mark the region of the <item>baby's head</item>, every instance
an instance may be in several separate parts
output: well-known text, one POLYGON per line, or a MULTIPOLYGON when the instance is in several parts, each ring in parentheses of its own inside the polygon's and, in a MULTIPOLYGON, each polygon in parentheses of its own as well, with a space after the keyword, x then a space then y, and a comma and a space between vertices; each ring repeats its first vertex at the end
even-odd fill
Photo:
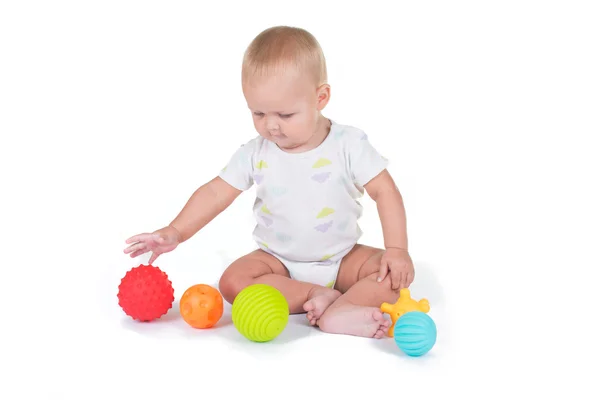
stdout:
POLYGON ((267 29, 258 35, 250 44, 244 55, 242 70, 242 88, 257 131, 263 137, 275 143, 284 150, 291 150, 302 147, 309 143, 324 121, 320 113, 329 101, 330 89, 327 83, 327 72, 325 60, 321 47, 313 35, 302 29, 282 26, 267 29))

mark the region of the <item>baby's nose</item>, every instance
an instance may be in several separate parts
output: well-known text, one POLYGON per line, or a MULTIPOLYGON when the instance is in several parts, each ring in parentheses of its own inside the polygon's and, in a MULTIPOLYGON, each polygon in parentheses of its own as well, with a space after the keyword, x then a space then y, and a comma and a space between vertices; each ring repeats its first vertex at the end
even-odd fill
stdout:
POLYGON ((272 117, 268 117, 267 120, 267 129, 268 129, 270 133, 274 133, 275 131, 279 131, 279 125, 276 119, 272 117))
POLYGON ((274 136, 276 136, 280 135, 280 130, 278 125, 273 125, 275 126, 269 126, 267 127, 270 134, 274 136))

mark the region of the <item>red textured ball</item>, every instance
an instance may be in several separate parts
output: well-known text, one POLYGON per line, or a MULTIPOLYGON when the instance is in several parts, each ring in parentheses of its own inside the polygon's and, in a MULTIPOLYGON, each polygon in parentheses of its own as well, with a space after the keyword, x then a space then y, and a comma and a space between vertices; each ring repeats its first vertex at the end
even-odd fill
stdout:
POLYGON ((167 275, 157 267, 143 264, 128 271, 122 280, 119 286, 118 297, 120 306, 126 314, 136 320, 147 322, 157 319, 168 312, 174 301, 174 291, 172 284, 167 275))

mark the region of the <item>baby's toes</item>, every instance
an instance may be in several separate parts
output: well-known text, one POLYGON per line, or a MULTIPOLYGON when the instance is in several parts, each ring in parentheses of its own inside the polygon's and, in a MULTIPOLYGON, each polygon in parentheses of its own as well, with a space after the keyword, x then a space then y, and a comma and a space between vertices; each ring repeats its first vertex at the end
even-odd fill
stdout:
POLYGON ((313 314, 313 318, 316 319, 320 319, 322 317, 323 313, 324 312, 319 312, 319 310, 315 310, 315 312, 313 314))
POLYGON ((378 310, 373 310, 373 312, 372 316, 373 320, 377 322, 382 325, 387 321, 382 312, 378 310))
POLYGON ((311 300, 310 300, 305 303, 304 303, 303 307, 304 311, 310 312, 311 311, 315 309, 315 302, 311 300))

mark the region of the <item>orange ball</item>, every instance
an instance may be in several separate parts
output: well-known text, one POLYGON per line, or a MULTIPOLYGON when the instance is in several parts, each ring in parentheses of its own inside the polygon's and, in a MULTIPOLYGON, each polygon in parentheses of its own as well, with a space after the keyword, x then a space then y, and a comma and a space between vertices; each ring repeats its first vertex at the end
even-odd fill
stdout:
POLYGON ((179 306, 182 318, 192 327, 202 329, 209 328, 216 324, 222 316, 223 312, 223 300, 222 296, 218 290, 208 285, 203 284, 200 284, 189 287, 184 293, 181 298, 179 306))

